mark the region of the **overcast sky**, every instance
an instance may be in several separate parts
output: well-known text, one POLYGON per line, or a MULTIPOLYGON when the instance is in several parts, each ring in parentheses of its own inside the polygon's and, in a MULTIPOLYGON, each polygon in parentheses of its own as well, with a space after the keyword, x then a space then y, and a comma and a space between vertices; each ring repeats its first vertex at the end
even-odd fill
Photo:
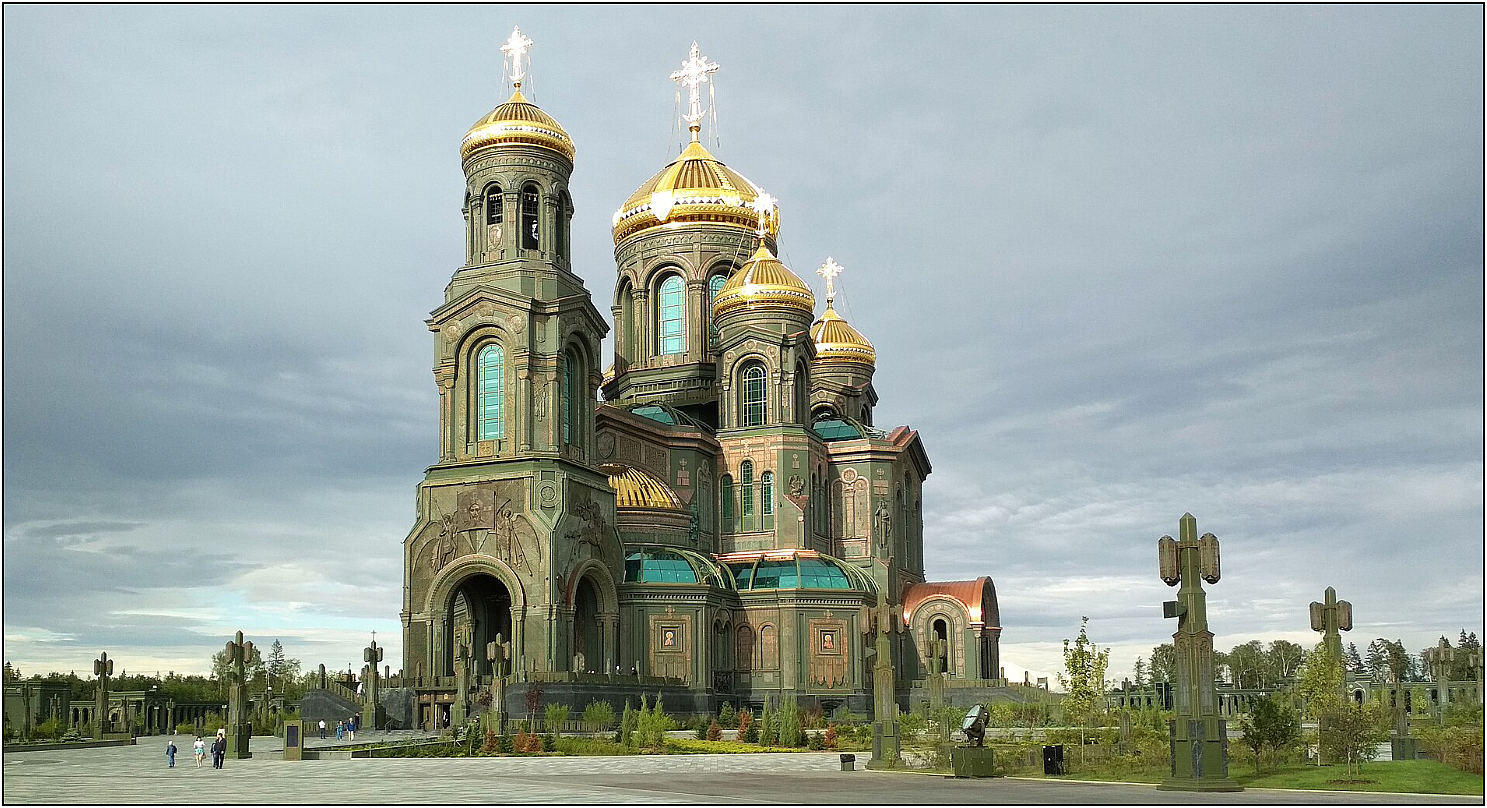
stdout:
POLYGON ((559 7, 76 7, 7 5, 4 10, 4 657, 26 672, 90 669, 101 648, 128 670, 202 671, 233 630, 333 669, 355 661, 373 629, 398 667, 402 541, 414 520, 415 486, 438 452, 431 336, 423 324, 462 258, 460 140, 468 126, 507 96, 498 47, 516 24, 534 41, 529 95, 574 137, 574 263, 603 313, 613 298, 611 212, 676 153, 674 71, 694 38, 716 63, 717 156, 781 199, 781 257, 824 296, 814 270, 829 254, 844 265, 837 308, 878 347, 876 424, 918 428, 935 468, 924 489, 927 574, 933 581, 991 574, 999 594, 1007 675, 1053 675, 1084 614, 1117 679, 1176 628, 1163 619, 1154 541, 1189 511, 1222 541, 1223 580, 1207 589, 1216 646, 1280 638, 1313 645, 1306 608, 1330 584, 1355 605, 1351 642, 1399 638, 1414 651, 1463 628, 1483 633, 1483 11, 1480 6, 1164 7, 559 7))

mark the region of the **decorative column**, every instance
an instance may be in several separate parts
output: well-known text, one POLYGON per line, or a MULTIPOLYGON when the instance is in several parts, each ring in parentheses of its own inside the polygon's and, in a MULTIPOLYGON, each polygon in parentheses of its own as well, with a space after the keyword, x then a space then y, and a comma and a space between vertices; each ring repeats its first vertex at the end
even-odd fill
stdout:
POLYGON ((379 704, 378 693, 381 676, 376 665, 384 659, 384 649, 378 646, 375 641, 375 632, 373 632, 372 640, 369 646, 364 649, 364 660, 367 664, 363 676, 365 682, 364 705, 364 710, 369 729, 377 730, 379 704))
POLYGON ((251 758, 250 741, 252 728, 247 716, 247 686, 245 665, 252 655, 254 647, 250 641, 245 642, 243 632, 237 631, 234 639, 226 643, 226 654, 229 665, 228 678, 229 709, 228 716, 226 757, 236 759, 251 758))
POLYGON ((505 709, 506 679, 511 652, 511 643, 504 640, 501 634, 497 633, 494 641, 486 644, 486 657, 492 669, 492 691, 491 708, 494 718, 497 734, 506 735, 506 713, 505 709))
POLYGON ((902 765, 899 748, 895 678, 889 634, 897 617, 893 608, 887 602, 885 593, 879 592, 877 638, 875 644, 875 659, 873 681, 874 704, 873 745, 873 758, 866 764, 869 769, 896 768, 902 765))
POLYGON ((1310 602, 1310 621, 1312 630, 1322 632, 1324 645, 1339 665, 1344 667, 1340 695, 1343 700, 1347 701, 1347 677, 1339 631, 1350 631, 1352 627, 1352 607, 1348 601, 1338 601, 1333 587, 1329 586, 1324 590, 1324 602, 1310 602))
POLYGON ((464 723, 467 711, 470 660, 467 646, 461 641, 455 650, 455 657, 454 661, 456 685, 456 693, 454 702, 451 708, 451 727, 457 727, 464 723))
POLYGON ((1239 791, 1243 789, 1228 777, 1226 722, 1218 717, 1213 684, 1213 635, 1207 627, 1205 594, 1200 581, 1216 583, 1220 580, 1219 542, 1211 533, 1197 538, 1195 517, 1185 512, 1180 521, 1180 540, 1165 535, 1158 541, 1160 576, 1169 587, 1181 584, 1176 601, 1164 602, 1164 617, 1178 617, 1178 628, 1173 638, 1177 675, 1175 706, 1176 719, 1169 721, 1170 777, 1157 787, 1162 790, 1201 791, 1239 791))
POLYGON ((98 679, 98 683, 95 693, 95 704, 94 717, 95 731, 101 738, 108 730, 108 720, 107 716, 109 680, 113 673, 114 661, 108 659, 106 651, 101 653, 99 658, 94 661, 94 672, 98 679))

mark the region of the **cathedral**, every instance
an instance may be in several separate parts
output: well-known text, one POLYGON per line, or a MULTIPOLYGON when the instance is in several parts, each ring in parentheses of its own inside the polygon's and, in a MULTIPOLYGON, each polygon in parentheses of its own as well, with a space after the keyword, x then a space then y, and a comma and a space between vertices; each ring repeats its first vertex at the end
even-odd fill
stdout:
POLYGON ((932 467, 916 430, 874 426, 876 350, 833 306, 837 262, 826 258, 824 309, 806 283, 776 256, 782 216, 774 198, 703 147, 701 87, 717 68, 696 47, 671 78, 681 86, 690 143, 620 203, 614 213, 613 362, 601 359, 601 341, 611 329, 571 264, 573 142, 558 120, 521 94, 531 42, 515 30, 504 46, 511 96, 473 124, 461 142, 466 256, 429 319, 439 400, 438 457, 418 487, 416 522, 404 542, 403 676, 425 726, 475 710, 474 693, 499 681, 507 694, 536 683, 580 709, 593 697, 662 688, 673 711, 712 711, 724 702, 752 706, 787 695, 828 708, 870 705, 880 602, 892 610, 889 645, 901 699, 931 671, 991 685, 1000 684, 998 611, 992 579, 925 582, 921 493, 932 467))

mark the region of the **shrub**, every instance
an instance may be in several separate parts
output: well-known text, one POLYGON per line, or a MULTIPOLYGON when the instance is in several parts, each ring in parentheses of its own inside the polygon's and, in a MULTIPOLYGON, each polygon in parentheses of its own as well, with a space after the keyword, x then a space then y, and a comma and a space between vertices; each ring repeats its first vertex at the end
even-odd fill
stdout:
POLYGON ((777 744, 779 728, 775 710, 773 709, 771 700, 766 697, 759 723, 760 729, 758 736, 759 741, 762 745, 773 746, 777 744))
POLYGON ((719 712, 717 723, 723 726, 736 726, 738 719, 737 713, 731 702, 724 702, 719 712))
POLYGON ((661 695, 658 693, 656 702, 647 709, 644 696, 642 700, 642 707, 637 718, 636 732, 639 746, 650 748, 661 748, 665 738, 665 733, 676 726, 674 720, 663 711, 661 695))
POLYGON ((481 747, 481 752, 485 754, 491 754, 499 751, 499 746, 494 727, 487 727, 481 747))
POLYGON ((747 743, 753 743, 757 744, 761 742, 760 731, 760 724, 757 722, 750 722, 742 734, 742 740, 747 743))
POLYGON ((805 745, 805 739, 802 724, 802 716, 796 700, 792 697, 787 697, 783 701, 778 714, 779 726, 778 737, 779 745, 787 747, 799 747, 805 745))
POLYGON ((826 749, 835 750, 837 747, 838 736, 837 729, 835 724, 829 724, 823 738, 823 744, 826 749))
POLYGON ((191 735, 195 733, 195 724, 190 721, 183 721, 176 726, 175 730, 176 734, 191 735))
POLYGON ((846 704, 842 704, 833 711, 831 717, 838 725, 855 725, 863 723, 866 719, 865 715, 857 714, 850 710, 846 704))
POLYGON ((825 744, 821 733, 815 732, 808 733, 807 748, 814 750, 821 750, 825 748, 825 744))
POLYGON ((705 740, 714 741, 718 741, 722 740, 722 728, 718 721, 714 720, 710 722, 705 733, 705 740))
POLYGON ((638 716, 627 701, 621 720, 619 730, 616 737, 616 742, 628 747, 633 746, 633 736, 638 723, 638 716))
POLYGON ((35 737, 42 739, 55 740, 61 736, 63 729, 60 721, 55 716, 43 722, 36 726, 33 733, 35 737))
POLYGON ((512 754, 514 750, 514 743, 512 735, 502 735, 497 737, 497 752, 503 754, 512 754))
POLYGON ((205 716, 203 722, 201 732, 205 736, 210 736, 215 734, 216 730, 225 727, 225 720, 217 712, 208 712, 205 716))
POLYGON ((567 721, 571 708, 567 705, 549 704, 545 710, 546 727, 549 733, 554 734, 561 734, 562 725, 567 721))
POLYGON ((518 754, 522 754, 527 752, 532 736, 527 733, 525 728, 520 728, 512 742, 514 752, 518 754))
POLYGON ((540 744, 539 749, 543 752, 551 752, 556 751, 556 736, 552 733, 548 733, 540 736, 540 744))
POLYGON ((800 713, 802 727, 806 729, 822 729, 826 724, 824 710, 818 702, 800 713))
POLYGON ((590 727, 591 731, 598 732, 608 729, 614 719, 614 709, 610 703, 606 701, 595 700, 588 704, 583 713, 583 721, 590 727))
POLYGON ((746 731, 753 721, 753 715, 750 709, 746 708, 738 712, 736 726, 740 733, 746 731))
POLYGON ((898 721, 900 736, 905 743, 915 742, 922 738, 928 726, 928 718, 921 712, 911 712, 899 716, 898 721))
POLYGON ((695 737, 699 740, 708 740, 708 735, 709 727, 705 724, 699 719, 692 722, 695 737))

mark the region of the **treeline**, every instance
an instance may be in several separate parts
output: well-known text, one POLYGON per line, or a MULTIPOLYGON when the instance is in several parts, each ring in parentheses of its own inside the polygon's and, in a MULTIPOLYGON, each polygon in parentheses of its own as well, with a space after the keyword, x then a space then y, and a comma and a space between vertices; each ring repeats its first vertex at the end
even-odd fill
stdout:
MULTIPOLYGON (((110 680, 109 688, 111 692, 148 691, 153 687, 170 699, 180 702, 205 702, 218 701, 226 698, 229 666, 225 649, 211 656, 211 675, 179 674, 173 671, 153 674, 133 673, 121 668, 110 680)), ((272 686, 276 695, 282 693, 291 700, 301 698, 306 689, 318 684, 318 673, 302 674, 300 660, 287 657, 281 642, 275 639, 266 658, 255 645, 253 656, 244 667, 250 692, 261 692, 272 686)), ((6 684, 30 681, 68 684, 72 701, 86 701, 94 698, 97 685, 96 676, 79 677, 74 670, 66 673, 26 674, 8 662, 4 664, 4 680, 6 684)))

